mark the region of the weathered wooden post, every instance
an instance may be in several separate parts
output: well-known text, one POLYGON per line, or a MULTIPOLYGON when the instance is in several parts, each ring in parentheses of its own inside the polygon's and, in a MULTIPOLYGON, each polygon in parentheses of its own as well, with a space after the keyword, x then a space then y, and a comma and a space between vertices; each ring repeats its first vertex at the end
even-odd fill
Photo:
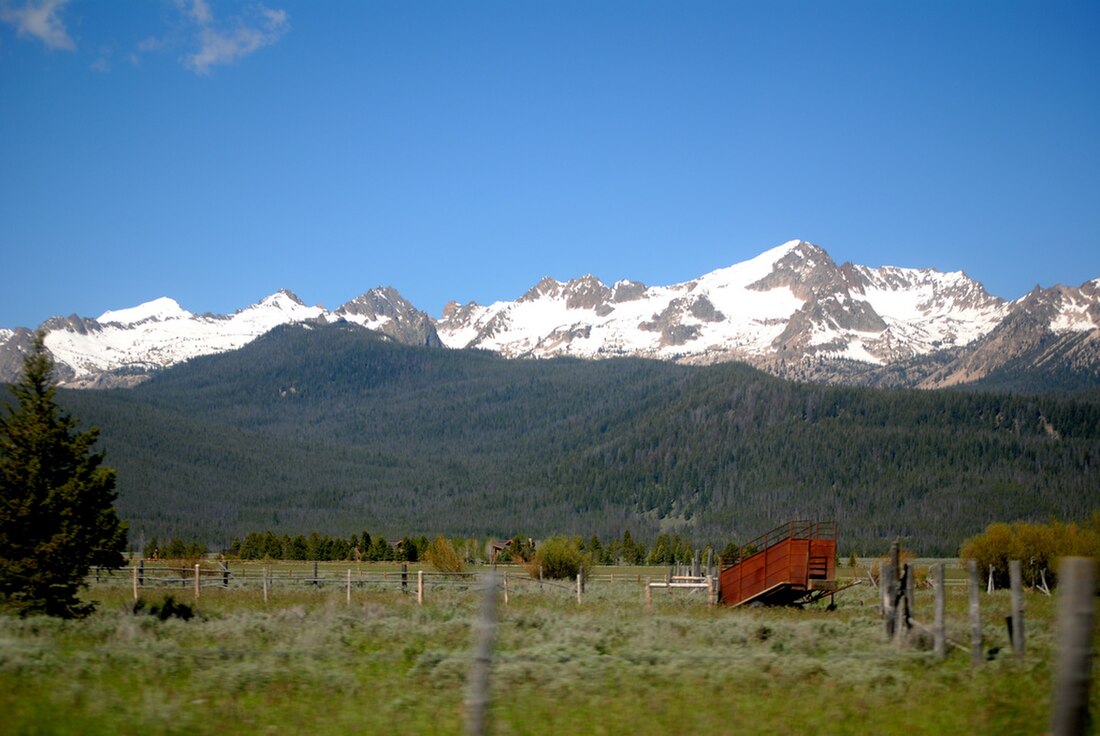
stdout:
POLYGON ((346 581, 346 601, 347 605, 351 605, 351 592, 352 584, 351 582, 352 572, 350 568, 347 570, 346 581))
POLYGON ((403 593, 408 593, 408 574, 407 563, 402 563, 401 568, 401 584, 403 593))
POLYGON ((1022 662, 1025 651, 1025 639, 1023 611, 1023 595, 1022 568, 1020 560, 1010 560, 1009 565, 1011 594, 1012 618, 1012 624, 1011 628, 1013 652, 1017 663, 1022 662))
POLYGON ((229 572, 228 561, 220 561, 219 564, 222 570, 222 588, 229 588, 229 572))
POLYGON ((319 587, 319 583, 318 562, 315 560, 313 563, 313 585, 315 588, 319 587))
POLYGON ((506 571, 503 575, 503 593, 504 605, 507 607, 509 603, 508 575, 506 571))
POLYGON ((133 598, 136 602, 139 597, 139 573, 137 567, 132 567, 133 598))
POLYGON ((268 587, 269 589, 268 576, 269 570, 267 566, 264 566, 263 571, 263 598, 265 605, 268 601, 268 587))
POLYGON ((144 587, 144 558, 140 559, 139 558, 137 571, 138 575, 138 586, 144 587))
POLYGON ((496 617, 496 571, 491 571, 486 575, 481 614, 476 624, 476 641, 474 658, 469 677, 466 701, 466 735, 471 736, 481 736, 485 733, 489 700, 489 683, 491 668, 491 658, 496 617))
POLYGON ((909 589, 911 582, 911 568, 907 562, 898 584, 897 593, 894 599, 894 643, 898 649, 906 647, 908 635, 908 607, 909 589))
POLYGON ((1060 561, 1058 577, 1057 649, 1051 727, 1052 736, 1075 736, 1090 732, 1089 693, 1092 667, 1091 648, 1095 617, 1096 561, 1090 558, 1068 557, 1060 561))
POLYGON ((905 584, 904 588, 905 598, 905 613, 904 611, 905 626, 908 631, 912 626, 911 621, 915 606, 914 602, 915 598, 915 565, 905 563, 905 584))
POLYGON ((200 564, 196 563, 194 566, 194 596, 196 600, 200 598, 200 564))
POLYGON ((417 570, 417 601, 418 605, 423 605, 424 597, 424 583, 423 570, 417 570))
POLYGON ((652 609, 652 589, 648 581, 647 581, 645 585, 645 605, 648 611, 652 609))
POLYGON ((884 620, 886 636, 891 642, 896 634, 896 615, 895 610, 897 583, 896 570, 890 562, 882 565, 880 572, 881 609, 884 620))
POLYGON ((980 578, 976 560, 969 560, 968 564, 969 590, 969 616, 971 640, 971 662, 975 667, 981 662, 982 654, 982 638, 980 616, 980 578))
POLYGON ((583 579, 582 572, 578 572, 576 579, 576 592, 577 602, 579 606, 582 601, 583 585, 583 579))
POLYGON ((934 620, 933 627, 934 653, 937 658, 942 659, 946 657, 946 631, 945 620, 946 598, 944 567, 942 562, 933 567, 934 589, 934 620))

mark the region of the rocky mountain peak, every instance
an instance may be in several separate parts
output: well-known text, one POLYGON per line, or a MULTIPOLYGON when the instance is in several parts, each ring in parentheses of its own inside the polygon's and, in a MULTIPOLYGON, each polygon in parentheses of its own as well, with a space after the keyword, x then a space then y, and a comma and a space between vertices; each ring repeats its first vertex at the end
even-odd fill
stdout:
POLYGON ((334 318, 343 319, 380 332, 401 343, 431 347, 442 346, 434 323, 427 314, 417 309, 391 285, 372 289, 346 303, 332 313, 334 318))
POLYGON ((786 287, 799 299, 810 300, 821 294, 830 294, 848 291, 848 285, 843 273, 833 260, 822 248, 804 241, 800 241, 774 263, 770 274, 749 285, 749 289, 764 291, 786 287))
POLYGON ((545 276, 530 289, 520 297, 517 301, 522 302, 533 302, 545 297, 556 297, 560 295, 563 284, 549 276, 545 276))
POLYGON ((607 306, 612 296, 612 290, 596 277, 590 274, 577 279, 573 279, 567 282, 563 290, 566 300, 567 309, 599 309, 607 306))

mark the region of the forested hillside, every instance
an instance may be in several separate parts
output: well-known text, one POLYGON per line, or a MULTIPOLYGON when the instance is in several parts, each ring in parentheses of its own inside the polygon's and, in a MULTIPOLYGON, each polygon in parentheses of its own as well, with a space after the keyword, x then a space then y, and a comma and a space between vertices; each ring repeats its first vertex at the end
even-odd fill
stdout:
POLYGON ((699 368, 639 360, 505 360, 489 353, 401 346, 353 325, 280 327, 239 351, 189 361, 132 390, 62 392, 61 400, 83 423, 100 425, 109 463, 119 469, 120 512, 131 524, 131 538, 182 536, 221 545, 250 531, 351 533, 367 529, 389 536, 449 534, 541 537, 556 533, 613 536, 628 528, 643 540, 669 528, 720 548, 731 539, 742 541, 790 518, 821 518, 840 522, 842 550, 876 554, 897 534, 922 553, 956 553, 959 543, 993 520, 1083 518, 1100 505, 1100 402, 1093 398, 838 388, 785 382, 736 363, 699 368))

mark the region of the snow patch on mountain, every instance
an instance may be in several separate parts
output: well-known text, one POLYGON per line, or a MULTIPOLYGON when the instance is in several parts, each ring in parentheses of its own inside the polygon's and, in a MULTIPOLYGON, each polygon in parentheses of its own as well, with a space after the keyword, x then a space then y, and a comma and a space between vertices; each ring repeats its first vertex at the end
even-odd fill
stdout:
POLYGON ((802 241, 789 241, 752 259, 705 275, 699 279, 664 287, 648 287, 637 282, 621 281, 609 288, 593 275, 562 283, 546 276, 515 302, 501 301, 485 307, 471 303, 464 306, 450 305, 436 326, 445 345, 456 348, 471 347, 494 350, 510 357, 568 355, 593 358, 627 354, 670 359, 714 349, 763 350, 783 329, 782 320, 803 303, 786 288, 753 291, 746 287, 767 275, 775 263, 796 248, 802 241))
POLYGON ((107 311, 96 320, 84 320, 68 329, 51 329, 44 341, 58 363, 69 368, 72 379, 83 379, 93 374, 108 371, 144 371, 181 362, 195 356, 237 349, 276 326, 289 322, 302 322, 322 317, 325 311, 319 307, 308 307, 289 291, 281 291, 229 316, 198 316, 184 309, 171 299, 161 298, 133 308, 107 311))
POLYGON ((116 323, 122 325, 130 325, 150 320, 164 320, 182 318, 193 316, 185 310, 173 299, 166 297, 162 297, 128 309, 112 310, 103 313, 96 321, 101 324, 116 323))

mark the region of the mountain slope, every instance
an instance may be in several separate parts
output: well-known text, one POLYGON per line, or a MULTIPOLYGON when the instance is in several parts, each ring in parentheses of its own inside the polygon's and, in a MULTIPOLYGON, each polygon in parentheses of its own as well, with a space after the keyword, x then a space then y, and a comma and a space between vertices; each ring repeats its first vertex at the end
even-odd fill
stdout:
POLYGON ((749 537, 791 517, 838 519, 847 544, 870 554, 899 534, 923 551, 946 554, 992 519, 1083 518, 1100 504, 1100 466, 1089 460, 1100 454, 1100 407, 1095 402, 938 392, 884 391, 792 384, 735 363, 696 367, 633 359, 512 361, 484 351, 432 350, 401 345, 353 324, 283 326, 237 351, 200 358, 160 373, 132 391, 64 391, 62 400, 84 423, 100 425, 109 462, 120 470, 120 508, 137 535, 187 534, 219 543, 253 530, 450 534, 483 535, 620 534, 625 527, 644 537, 669 527, 714 544, 749 537))
POLYGON ((1005 304, 963 274, 888 267, 875 269, 847 264, 838 267, 823 249, 803 241, 790 241, 749 261, 670 287, 648 287, 632 281, 608 287, 591 275, 564 283, 545 278, 516 302, 499 302, 488 307, 450 305, 437 325, 442 341, 450 347, 480 347, 513 357, 633 355, 701 363, 735 359, 764 363, 776 357, 798 360, 809 357, 848 358, 881 365, 950 346, 965 345, 992 329, 1005 316, 1005 304))
MULTIPOLYGON (((331 313, 319 306, 308 307, 292 292, 283 290, 231 315, 194 315, 169 298, 160 298, 132 308, 108 311, 96 319, 74 316, 51 318, 39 328, 47 331, 46 345, 53 354, 61 383, 78 388, 137 385, 155 371, 195 357, 239 349, 273 328, 285 324, 349 321, 367 327, 402 343, 433 347, 441 346, 430 318, 401 297, 392 287, 372 289, 331 313)), ((0 380, 13 380, 30 343, 30 330, 0 331, 0 380)))
MULTIPOLYGON (((54 318, 43 325, 65 384, 77 387, 135 385, 155 371, 200 355, 238 349, 276 325, 346 321, 361 325, 403 344, 431 347, 480 348, 512 358, 578 357, 587 359, 630 356, 696 364, 742 361, 784 377, 843 384, 945 387, 990 380, 1006 371, 1017 378, 999 384, 1051 389, 1042 379, 1057 376, 1058 389, 1088 389, 1097 385, 1096 340, 1073 337, 1100 330, 1100 279, 1074 287, 1041 288, 1011 303, 994 296, 963 272, 836 264, 824 249, 804 241, 789 241, 752 259, 672 286, 650 286, 630 280, 608 286, 591 274, 564 282, 545 277, 519 298, 487 305, 450 303, 436 322, 390 287, 373 289, 333 311, 307 306, 289 292, 280 292, 230 316, 193 315, 168 298, 129 309, 110 311, 96 319, 54 318)), ((29 340, 29 330, 0 330, 0 379, 12 380, 29 340)))

